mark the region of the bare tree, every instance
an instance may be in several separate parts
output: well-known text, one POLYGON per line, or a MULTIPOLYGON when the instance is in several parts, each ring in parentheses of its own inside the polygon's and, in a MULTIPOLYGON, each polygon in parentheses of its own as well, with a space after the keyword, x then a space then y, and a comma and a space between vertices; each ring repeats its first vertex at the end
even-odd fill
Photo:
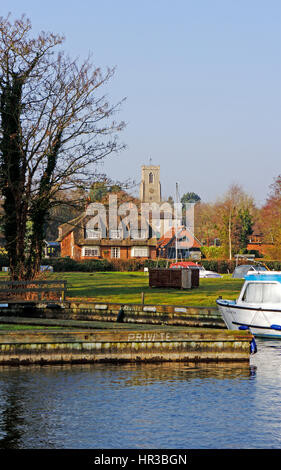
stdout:
POLYGON ((124 127, 124 122, 115 122, 114 115, 119 111, 121 102, 111 106, 105 95, 99 91, 114 76, 114 69, 108 68, 105 73, 93 66, 89 57, 80 65, 78 60, 72 60, 60 50, 54 52, 65 41, 62 36, 42 32, 36 38, 31 37, 31 22, 24 17, 11 23, 8 17, 0 19, 0 154, 1 186, 4 203, 4 229, 12 279, 32 279, 39 270, 44 236, 44 224, 54 200, 57 204, 59 191, 88 184, 93 177, 97 162, 124 148, 118 141, 118 134, 124 127), (27 240, 27 223, 31 223, 31 234, 27 240))

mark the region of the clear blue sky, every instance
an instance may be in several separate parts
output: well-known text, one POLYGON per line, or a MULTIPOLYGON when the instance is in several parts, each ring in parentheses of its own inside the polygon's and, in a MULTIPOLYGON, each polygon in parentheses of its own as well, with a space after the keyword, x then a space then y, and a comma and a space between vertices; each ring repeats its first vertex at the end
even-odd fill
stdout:
POLYGON ((213 201, 224 193, 232 183, 240 184, 260 204, 264 202, 274 178, 281 173, 280 159, 281 111, 281 0, 141 0, 49 0, 45 2, 30 0, 2 0, 0 10, 2 17, 11 11, 13 19, 24 13, 31 19, 35 32, 43 30, 66 34, 65 49, 73 56, 85 57, 92 50, 96 66, 118 66, 109 89, 112 103, 127 96, 119 117, 127 122, 127 127, 120 138, 129 146, 125 152, 107 161, 103 169, 110 177, 118 179, 132 178, 140 182, 140 165, 149 163, 149 158, 160 167, 163 196, 175 195, 176 181, 179 185, 180 194, 189 191, 197 192, 204 201, 213 201))

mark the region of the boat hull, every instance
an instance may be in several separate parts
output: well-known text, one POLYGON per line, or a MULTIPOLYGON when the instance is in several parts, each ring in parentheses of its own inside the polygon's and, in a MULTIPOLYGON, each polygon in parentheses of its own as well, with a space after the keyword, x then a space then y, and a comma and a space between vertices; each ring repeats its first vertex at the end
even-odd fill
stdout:
POLYGON ((281 309, 265 309, 250 307, 245 307, 237 305, 235 302, 223 300, 217 300, 217 303, 219 310, 228 329, 232 330, 249 329, 252 334, 257 337, 273 338, 277 338, 281 339, 281 309))

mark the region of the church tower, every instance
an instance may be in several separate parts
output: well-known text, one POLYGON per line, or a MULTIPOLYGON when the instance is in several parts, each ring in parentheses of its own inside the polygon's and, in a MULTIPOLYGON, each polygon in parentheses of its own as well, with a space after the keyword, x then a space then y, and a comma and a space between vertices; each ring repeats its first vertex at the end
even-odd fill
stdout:
POLYGON ((161 195, 160 172, 160 166, 148 165, 150 166, 142 165, 142 178, 140 186, 140 199, 142 203, 161 203, 161 195))

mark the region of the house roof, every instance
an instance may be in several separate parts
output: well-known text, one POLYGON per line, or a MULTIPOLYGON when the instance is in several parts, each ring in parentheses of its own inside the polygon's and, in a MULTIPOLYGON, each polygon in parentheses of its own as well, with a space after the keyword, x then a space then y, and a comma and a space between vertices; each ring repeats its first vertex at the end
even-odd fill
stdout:
POLYGON ((200 248, 202 245, 198 239, 194 235, 190 230, 183 226, 182 226, 177 229, 177 232, 174 226, 166 232, 163 237, 160 238, 158 242, 158 248, 164 248, 170 245, 175 245, 176 235, 177 233, 177 245, 179 249, 200 248))
MULTIPOLYGON (((70 221, 59 226, 59 236, 57 240, 59 243, 68 235, 72 232, 74 239, 74 243, 80 246, 94 246, 101 245, 122 246, 147 245, 156 246, 157 242, 156 238, 151 238, 137 239, 128 237, 123 239, 112 239, 105 237, 98 239, 85 239, 84 232, 85 227, 90 220, 96 217, 98 209, 94 208, 95 202, 91 209, 91 203, 86 210, 78 217, 70 221)), ((139 214, 137 214, 136 226, 141 228, 144 227, 148 228, 149 224, 143 216, 139 214)), ((101 228, 97 225, 103 226, 102 216, 100 219, 96 218, 95 224, 89 228, 93 229, 101 228)), ((126 225, 123 218, 119 215, 117 217, 117 225, 123 222, 123 229, 125 229, 126 225)))
POLYGON ((61 242, 67 235, 73 231, 78 231, 76 230, 83 226, 83 220, 85 216, 84 213, 79 216, 59 226, 59 236, 56 241, 61 242))

